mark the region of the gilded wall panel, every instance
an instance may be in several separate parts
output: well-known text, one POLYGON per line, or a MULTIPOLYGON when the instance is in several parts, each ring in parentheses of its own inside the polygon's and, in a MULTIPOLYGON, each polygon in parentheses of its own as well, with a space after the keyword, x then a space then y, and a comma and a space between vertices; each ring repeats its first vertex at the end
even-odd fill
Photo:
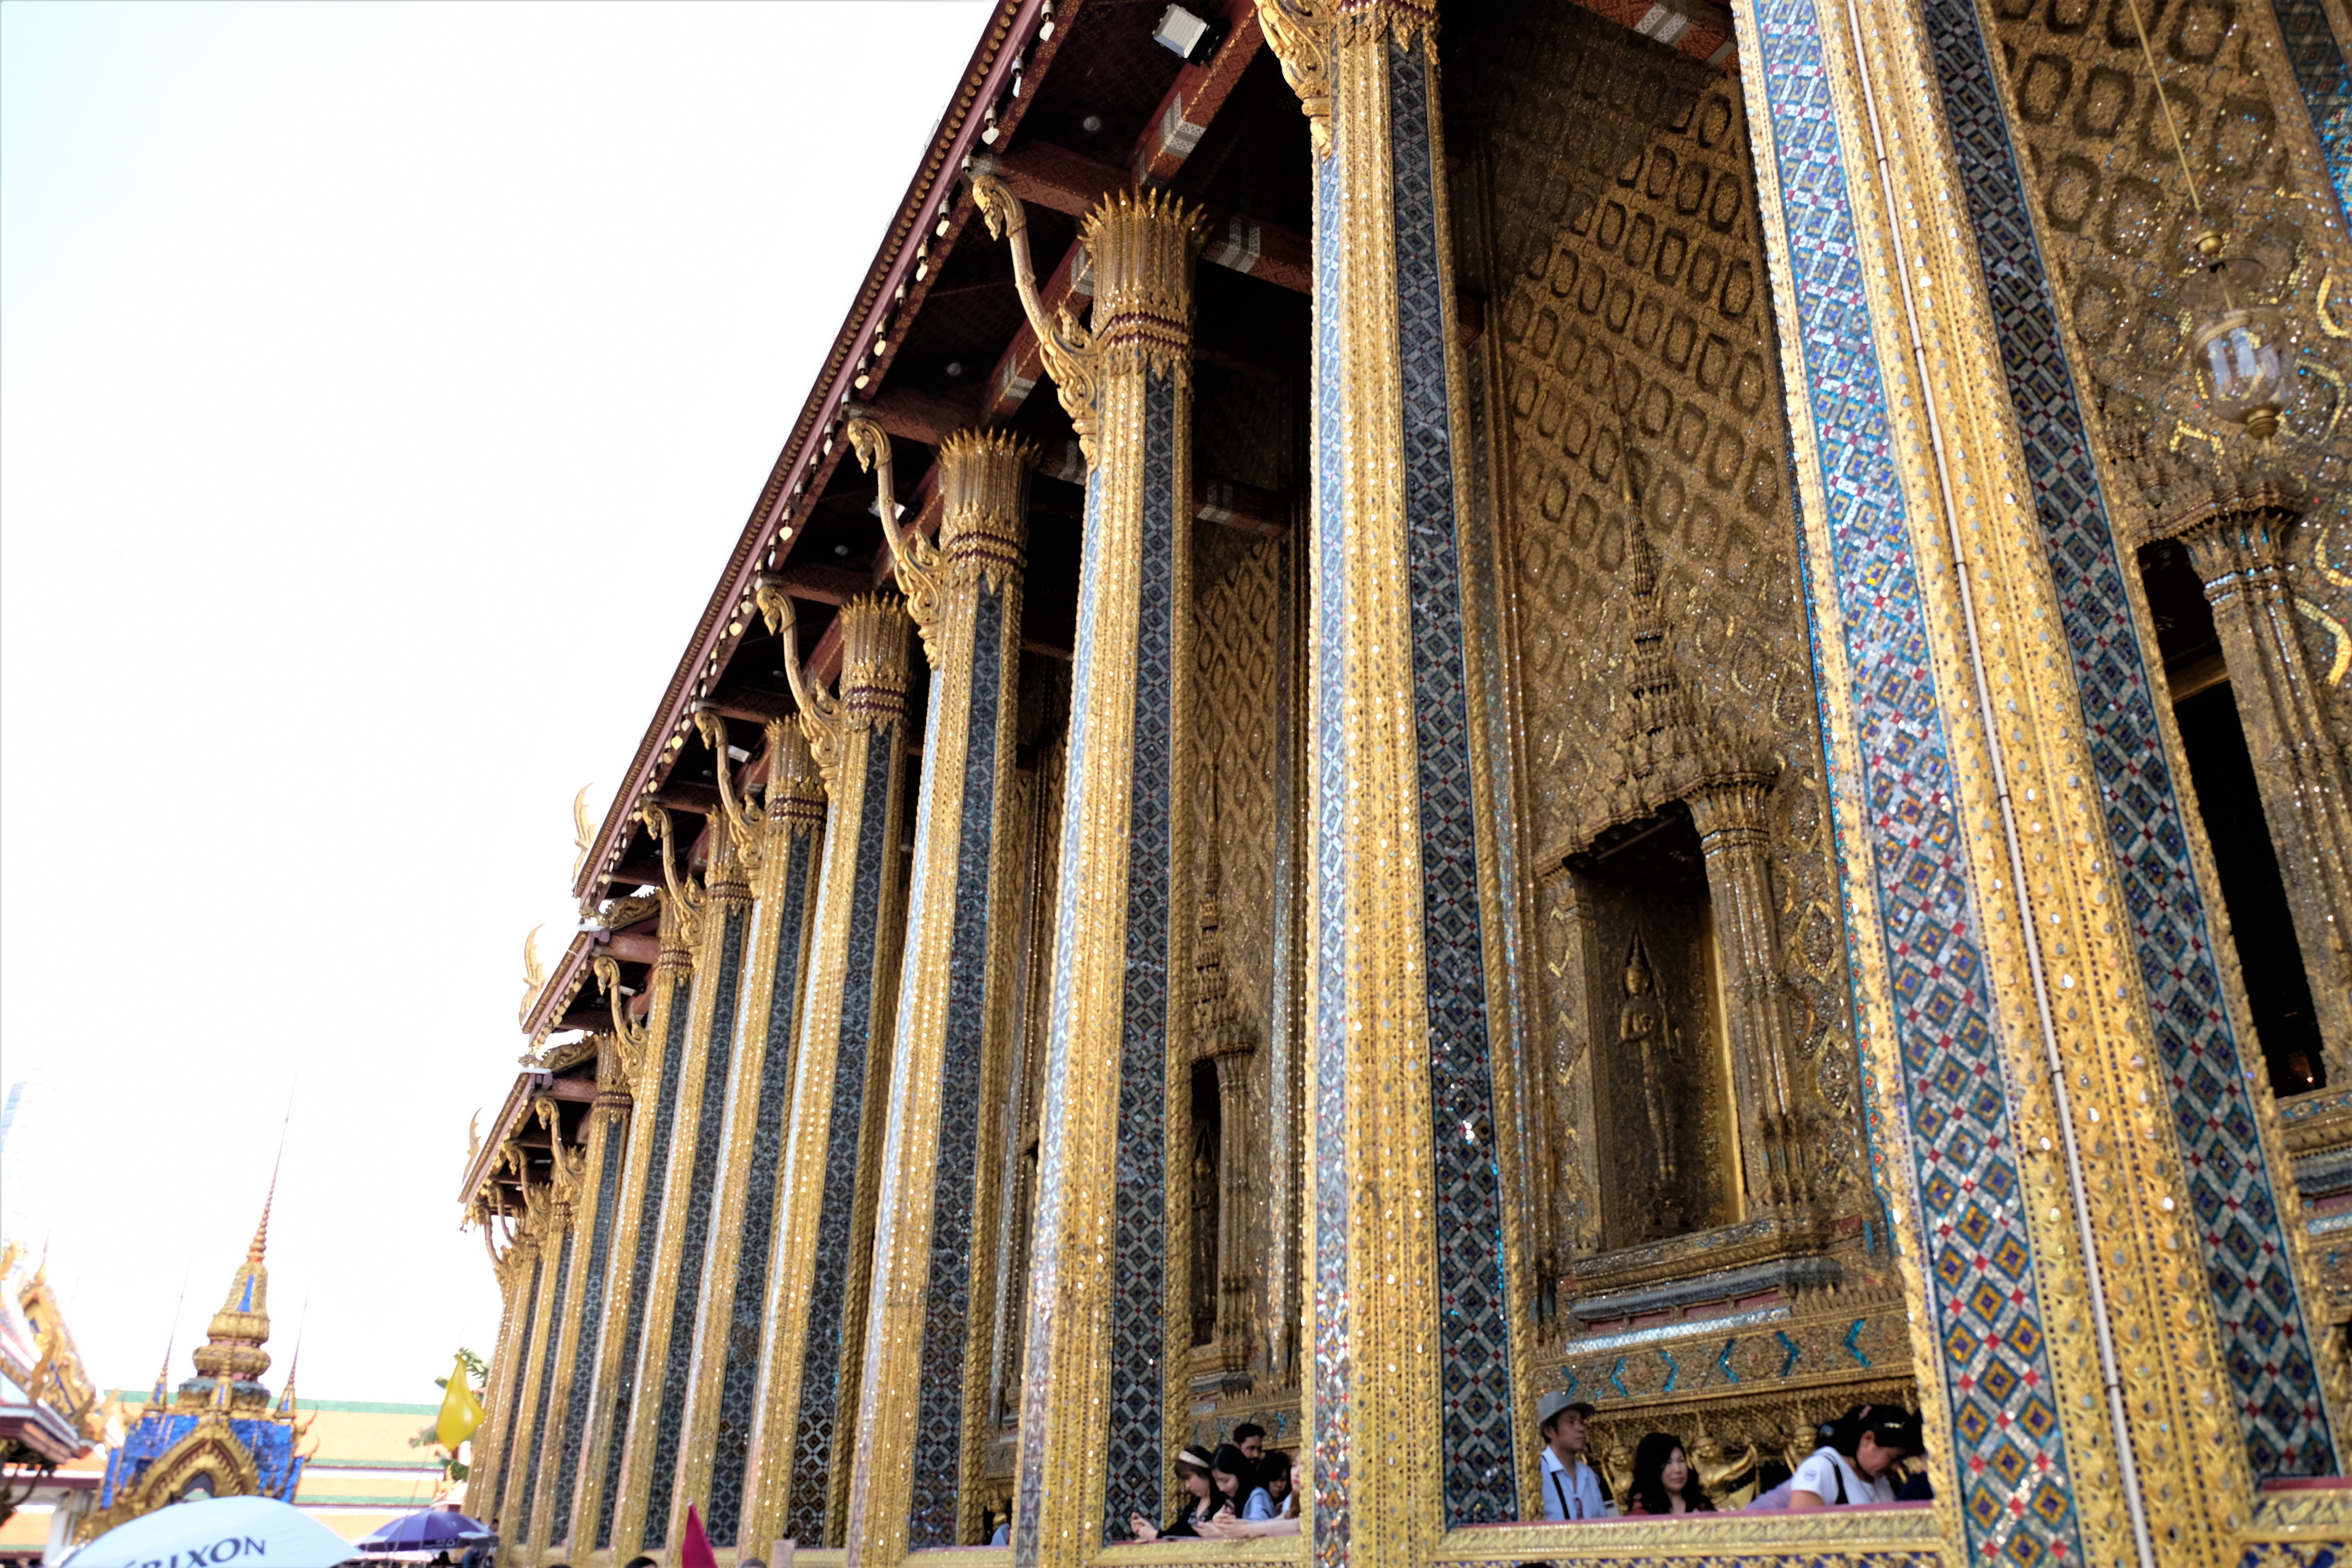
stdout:
MULTIPOLYGON (((1226 1097, 1221 1114, 1243 1119, 1246 1172, 1237 1190, 1246 1194, 1239 1236, 1257 1301, 1249 1336, 1249 1367, 1261 1374, 1267 1364, 1272 1310, 1263 1297, 1269 1279, 1264 1264, 1276 1242, 1266 1203, 1272 1188, 1264 1177, 1275 1142, 1267 1124, 1274 957, 1277 950, 1275 925, 1275 781, 1279 734, 1276 687, 1280 550, 1278 542, 1202 524, 1195 531, 1195 735, 1200 761, 1192 782, 1192 807, 1202 866, 1213 836, 1221 867, 1223 971, 1252 1047, 1239 1075, 1244 1092, 1226 1097), (1213 827, 1210 768, 1217 769, 1213 827)), ((1197 910, 1199 867, 1182 909, 1197 910)))
MULTIPOLYGON (((1737 83, 1571 7, 1529 7, 1487 20, 1478 37, 1482 124, 1495 249, 1496 493, 1516 598, 1526 807, 1539 877, 1579 846, 1612 776, 1633 634, 1624 492, 1628 442, 1672 657, 1702 722, 1756 738, 1778 764, 1769 803, 1770 874, 1785 995, 1811 1086, 1828 1204, 1847 1214, 1864 1205, 1860 1105, 1799 568, 1777 353, 1771 336, 1744 110, 1737 83)), ((1539 1056, 1550 1063, 1554 1160, 1574 1166, 1572 1106, 1592 1092, 1579 1078, 1591 1054, 1617 1044, 1627 949, 1637 924, 1591 907, 1582 924, 1538 899, 1538 956, 1548 981, 1539 1056)), ((1592 1217, 1576 1220, 1580 1194, 1556 1198, 1565 1247, 1594 1245, 1592 1217)), ((1702 985, 1682 995, 1694 1025, 1712 1004, 1702 985)), ((1603 1097, 1593 1108, 1606 1124, 1635 1114, 1603 1097)))
POLYGON ((2352 468, 2352 427, 2345 417, 2351 363, 2344 293, 2352 284, 2352 245, 2269 8, 2240 0, 2137 0, 2187 159, 2199 178, 2195 211, 2166 116, 2152 86, 2130 0, 1993 0, 1990 9, 2018 120, 2013 131, 2043 206, 2042 245, 2056 289, 2071 311, 2078 365, 2101 405, 2108 441, 2123 452, 2151 443, 2199 469, 2210 468, 2222 433, 2193 394, 2187 355, 2193 310, 2181 284, 2194 235, 2209 222, 2228 233, 2229 252, 2263 267, 2265 298, 2286 307, 2297 374, 2276 451, 2320 503, 2290 546, 2306 613, 2299 618, 2311 667, 2336 675, 2325 696, 2339 723, 2352 718, 2352 518, 2342 493, 2352 468))

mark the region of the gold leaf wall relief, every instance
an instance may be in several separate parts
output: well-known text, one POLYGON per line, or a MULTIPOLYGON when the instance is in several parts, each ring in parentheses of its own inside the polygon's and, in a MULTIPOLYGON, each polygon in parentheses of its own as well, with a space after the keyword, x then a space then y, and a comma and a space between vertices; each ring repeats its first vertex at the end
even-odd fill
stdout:
MULTIPOLYGON (((1575 8, 1559 6, 1490 19, 1456 59, 1456 90, 1474 78, 1491 226, 1496 377, 1489 395, 1501 457, 1493 486, 1505 532, 1507 590, 1516 595, 1525 787, 1538 855, 1573 837, 1608 780, 1630 638, 1621 464, 1633 463, 1673 654, 1700 716, 1763 741, 1780 761, 1769 808, 1774 909, 1801 1054, 1810 1064, 1832 1203, 1847 1207, 1861 1195, 1860 1113, 1842 934, 1822 914, 1839 908, 1799 564, 1787 433, 1739 85, 1575 8)), ((1597 1038, 1598 1025, 1549 1011, 1544 1027, 1597 1038)))

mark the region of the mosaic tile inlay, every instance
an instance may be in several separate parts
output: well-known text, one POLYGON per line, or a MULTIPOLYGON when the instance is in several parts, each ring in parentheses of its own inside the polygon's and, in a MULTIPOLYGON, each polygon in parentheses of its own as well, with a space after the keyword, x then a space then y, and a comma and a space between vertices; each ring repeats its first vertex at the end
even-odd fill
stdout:
POLYGON ((500 1444, 499 1476, 511 1476, 513 1452, 519 1423, 515 1417, 519 1414, 530 1356, 530 1330, 536 1320, 537 1302, 544 1270, 544 1258, 534 1258, 524 1309, 524 1314, 505 1410, 500 1444))
POLYGON ((2352 215, 2352 75, 2322 0, 2273 0, 2290 62, 2307 109, 2342 212, 2352 215))
POLYGON ((1166 1277, 1166 1080, 1169 1032, 1171 810, 1174 802, 1172 731, 1175 550, 1191 544, 1173 512, 1178 387, 1172 376, 1154 373, 1146 376, 1142 538, 1140 543, 1131 777, 1126 984, 1122 1025, 1112 1262, 1110 1404, 1106 1503, 1107 1539, 1122 1535, 1130 1512, 1161 1519, 1166 1277))
MULTIPOLYGON (((961 1471, 963 1400, 974 1260, 971 1229, 982 1121, 980 1106, 991 941, 987 930, 995 820, 1000 709, 1007 592, 992 591, 984 579, 976 585, 971 668, 964 689, 969 700, 942 1060, 939 1083, 939 1136, 908 1538, 910 1549, 954 1546, 961 1471)), ((934 734, 937 703, 950 683, 934 672, 934 734)), ((928 857, 919 843, 915 853, 919 875, 928 857)))
POLYGON ((677 984, 672 995, 654 1114, 631 1279, 638 1288, 632 1289, 624 1319, 616 1385, 611 1394, 609 1424, 604 1427, 604 1482, 599 1503, 595 1543, 600 1550, 610 1546, 623 1458, 656 1248, 675 1121, 677 1094, 683 1064, 690 1010, 691 981, 677 984))
POLYGON ((532 1436, 525 1458, 524 1479, 516 1516, 522 1522, 521 1532, 527 1533, 536 1500, 555 1376, 555 1355, 562 1337, 577 1227, 567 1226, 560 1246, 550 1301, 549 1327, 539 1351, 540 1367, 530 1429, 532 1436))
POLYGON ((1315 1561, 1330 1568, 1348 1562, 1352 1436, 1347 1258, 1349 1173, 1346 1127, 1348 942, 1345 915, 1346 816, 1345 631, 1347 614, 1341 395, 1345 374, 1339 309, 1342 170, 1336 156, 1316 162, 1314 484, 1313 589, 1310 600, 1311 732, 1314 771, 1310 1049, 1313 1185, 1310 1196, 1314 1461, 1307 1482, 1313 1489, 1315 1561))
MULTIPOLYGON (((613 1237, 619 1205, 620 1178, 625 1149, 626 1120, 615 1117, 600 1142, 601 1168, 593 1179, 595 1197, 577 1317, 581 1323, 560 1435, 556 1435, 549 1538, 555 1541, 567 1534, 576 1480, 577 1459, 588 1415, 606 1297, 613 1237)), ((609 1114, 602 1110, 590 1112, 596 1117, 609 1114)))
POLYGON ((892 769, 899 764, 898 730, 887 726, 866 746, 866 772, 846 946, 845 973, 827 1132, 823 1189, 784 1534, 813 1542, 828 1540, 829 1481, 839 1424, 838 1397, 859 1148, 881 939, 879 917, 884 881, 887 815, 896 804, 890 786, 892 769))
POLYGON ((1875 881, 1921 1215, 1920 1240, 1952 1425, 1961 1513, 1975 1554, 2028 1562, 2081 1555, 2080 1531, 2058 1417, 2029 1233, 2013 1202, 2021 1191, 2000 1049, 1964 863, 1956 782, 1937 706, 1921 586, 1911 551, 1864 284, 1863 265, 1814 0, 1760 0, 1754 11, 1764 68, 1751 75, 1767 101, 1797 317, 1794 322, 1821 464, 1840 624, 1853 685, 1871 875, 1875 881))
POLYGON ((2249 1074, 2229 1018, 2176 787, 2167 767, 2149 675, 2132 620, 2124 573, 2136 568, 2118 551, 2062 342, 2056 310, 1984 37, 1973 0, 1927 0, 1927 16, 1947 118, 1962 157, 1959 162, 2036 506, 2073 659, 2085 727, 2170 1092, 2208 1277, 2225 1336, 2226 1359, 2256 1478, 2334 1473, 2335 1453, 2279 1207, 2250 1103, 2249 1074))
POLYGON ((777 944, 761 1073, 757 1090, 744 1207, 737 1222, 740 1231, 733 1307, 721 1377, 707 1526, 714 1546, 735 1545, 740 1536, 772 1253, 779 1170, 785 1137, 808 914, 818 874, 823 837, 815 832, 772 841, 769 853, 789 856, 779 909, 759 910, 763 938, 777 944))
POLYGON ((689 1390, 704 1264, 708 1253, 735 1036, 735 1021, 742 979, 748 903, 725 902, 709 1039, 701 1045, 705 1054, 698 1120, 686 1178, 688 1187, 669 1216, 682 1230, 666 1353, 663 1358, 646 1520, 642 1539, 650 1543, 667 1540, 687 1396, 689 1390))
POLYGON ((1438 1270, 1442 1449, 1447 1527, 1517 1519, 1509 1342, 1503 1246, 1503 1197, 1495 1142, 1472 756, 1446 359, 1447 342, 1427 54, 1391 46, 1390 78, 1397 301, 1420 795, 1438 1270))

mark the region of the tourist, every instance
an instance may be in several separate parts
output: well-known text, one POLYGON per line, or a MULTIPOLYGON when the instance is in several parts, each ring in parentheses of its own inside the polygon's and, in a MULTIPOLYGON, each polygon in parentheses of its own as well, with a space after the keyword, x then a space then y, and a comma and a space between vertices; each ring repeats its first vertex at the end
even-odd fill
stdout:
POLYGON ((1564 1391, 1545 1395, 1538 1408, 1539 1431, 1545 1444, 1541 1456, 1544 1520, 1571 1521, 1604 1517, 1613 1512, 1597 1472, 1585 1458, 1589 1420, 1596 1408, 1586 1402, 1571 1400, 1564 1391))
POLYGON ((1713 1506, 1690 1465, 1684 1444, 1676 1435, 1654 1431, 1643 1437, 1634 1451, 1629 1513, 1656 1515, 1713 1510, 1713 1506))
POLYGON ((1827 1440, 1800 1465, 1790 1481, 1787 1508, 1792 1511, 1895 1501, 1895 1489, 1891 1472, 1899 1459, 1920 1449, 1916 1418, 1896 1405, 1857 1405, 1822 1431, 1827 1440))
POLYGON ((1215 1458, 1198 1446, 1186 1446, 1177 1456, 1174 1468, 1180 1483, 1187 1496, 1186 1507, 1162 1530, 1139 1513, 1130 1515, 1130 1531, 1138 1542, 1148 1542, 1165 1537, 1184 1537, 1202 1534, 1204 1527, 1230 1510, 1230 1500, 1218 1493, 1211 1479, 1215 1458))
POLYGON ((1292 1458, 1286 1452, 1281 1450, 1267 1450, 1259 1468, 1261 1484, 1275 1505, 1276 1519, 1297 1519, 1298 1504, 1292 1458))
POLYGON ((1226 1510, 1238 1519, 1248 1521, 1272 1520, 1276 1515, 1269 1494, 1256 1481, 1257 1468, 1239 1447, 1228 1443, 1219 1447, 1214 1455, 1211 1478, 1217 1493, 1224 1500, 1226 1510))
POLYGON ((1265 1434, 1263 1427, 1254 1423, 1244 1423, 1234 1429, 1232 1438, 1233 1445, 1240 1448, 1253 1468, 1252 1480, 1257 1484, 1263 1484, 1263 1476, 1256 1471, 1264 1460, 1265 1434))

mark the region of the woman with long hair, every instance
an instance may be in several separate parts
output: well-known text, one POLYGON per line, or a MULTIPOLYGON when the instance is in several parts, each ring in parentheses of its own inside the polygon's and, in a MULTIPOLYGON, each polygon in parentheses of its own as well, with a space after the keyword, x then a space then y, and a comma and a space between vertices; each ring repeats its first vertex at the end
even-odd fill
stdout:
POLYGON ((1271 1449, 1266 1451, 1260 1464, 1260 1483, 1275 1506, 1274 1517, 1277 1519, 1297 1519, 1298 1506, 1292 1458, 1286 1450, 1271 1449))
POLYGON ((1265 1521, 1276 1517, 1269 1493, 1255 1481, 1255 1467, 1238 1446, 1228 1443, 1220 1447, 1213 1457, 1211 1479, 1224 1512, 1243 1521, 1265 1521))
POLYGON ((1130 1532, 1138 1542, 1149 1542, 1165 1537, 1190 1537, 1203 1533, 1201 1527, 1234 1511, 1229 1500, 1221 1494, 1211 1479, 1217 1460, 1199 1446, 1186 1446, 1177 1456, 1174 1468, 1184 1494, 1184 1507, 1163 1530, 1139 1513, 1130 1515, 1130 1532))
POLYGON ((1790 1480, 1787 1506, 1792 1511, 1895 1501, 1894 1466, 1907 1454, 1918 1452, 1920 1445, 1916 1417, 1898 1406, 1858 1405, 1823 1429, 1824 1443, 1799 1467, 1790 1480))
POLYGON ((1678 1435, 1654 1431, 1639 1440, 1633 1459, 1630 1513, 1655 1515, 1714 1510, 1712 1503, 1689 1462, 1685 1447, 1678 1435))

